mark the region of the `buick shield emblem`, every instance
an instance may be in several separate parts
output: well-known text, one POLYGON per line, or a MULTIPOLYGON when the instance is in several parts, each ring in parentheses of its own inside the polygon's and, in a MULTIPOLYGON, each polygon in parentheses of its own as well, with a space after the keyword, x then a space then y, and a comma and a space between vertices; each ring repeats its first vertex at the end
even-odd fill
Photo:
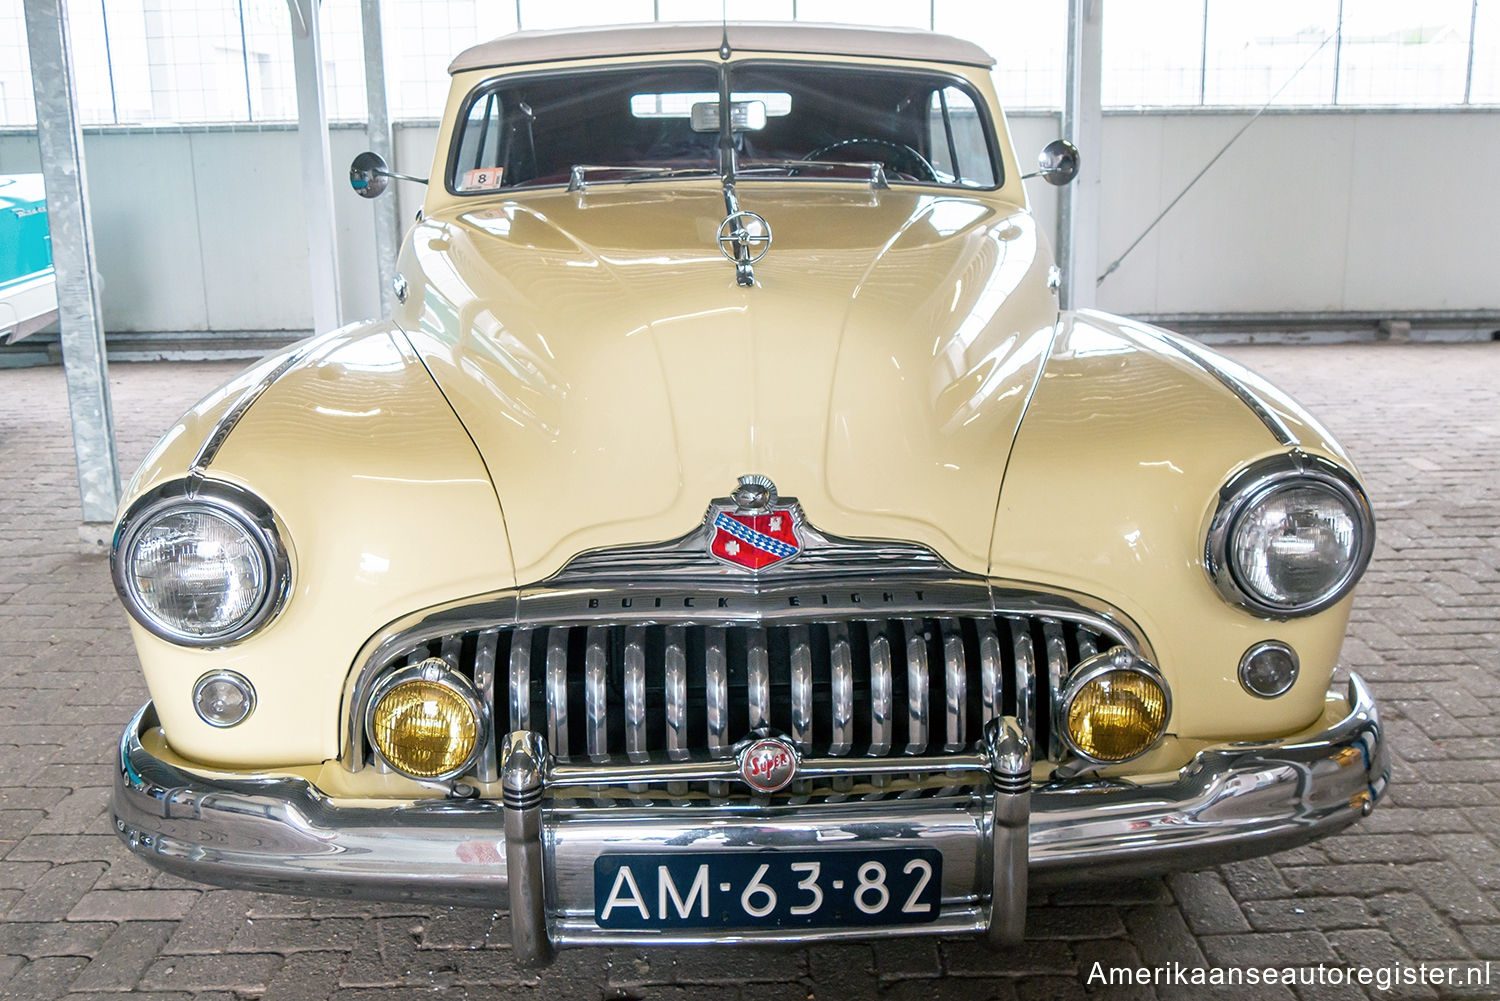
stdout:
POLYGON ((799 506, 791 499, 780 503, 774 484, 764 476, 748 475, 740 478, 739 486, 731 497, 711 504, 708 514, 710 556, 722 563, 751 572, 762 570, 793 559, 803 550, 799 528, 802 520, 799 506))
POLYGON ((739 756, 739 768, 741 777, 745 784, 757 792, 770 793, 780 790, 791 782, 797 772, 797 755, 793 746, 781 737, 762 737, 745 746, 739 756))

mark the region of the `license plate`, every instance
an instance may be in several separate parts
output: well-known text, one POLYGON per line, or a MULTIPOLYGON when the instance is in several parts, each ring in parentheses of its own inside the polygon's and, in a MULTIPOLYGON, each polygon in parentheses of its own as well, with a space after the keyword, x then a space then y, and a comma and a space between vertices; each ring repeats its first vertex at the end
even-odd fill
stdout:
POLYGON ((935 849, 905 848, 869 850, 782 851, 778 850, 695 852, 650 855, 614 854, 600 856, 594 863, 595 920, 604 929, 640 929, 864 926, 926 923, 938 918, 941 895, 941 853, 935 849))

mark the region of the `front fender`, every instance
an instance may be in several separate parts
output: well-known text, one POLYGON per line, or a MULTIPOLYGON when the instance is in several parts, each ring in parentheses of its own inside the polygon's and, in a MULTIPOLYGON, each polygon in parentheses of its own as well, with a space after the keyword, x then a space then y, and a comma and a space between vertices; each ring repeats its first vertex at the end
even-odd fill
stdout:
MULTIPOLYGON (((1306 727, 1319 717, 1344 636, 1351 598, 1309 617, 1283 621, 1268 620, 1224 600, 1204 569, 1204 536, 1220 488, 1234 472, 1260 457, 1298 448, 1353 468, 1329 435, 1286 396, 1257 380, 1247 386, 1269 416, 1265 420, 1205 364, 1218 368, 1216 355, 1178 348, 1172 336, 1144 325, 1093 312, 1065 316, 1016 441, 997 508, 990 572, 998 577, 1037 582, 1090 594, 1119 608, 1143 629, 1172 691, 1174 709, 1168 731, 1184 739, 1236 740, 1278 737, 1306 727), (1290 692, 1271 701, 1252 696, 1237 683, 1238 662, 1249 646, 1266 639, 1282 639, 1300 654, 1301 674, 1290 692)), ((1220 372, 1229 380, 1254 379, 1226 361, 1220 372)))
MULTIPOLYGON (((228 647, 204 650, 175 646, 132 624, 138 653, 164 730, 174 750, 196 761, 241 768, 311 763, 337 756, 340 703, 344 682, 361 644, 385 623, 417 607, 516 585, 504 523, 490 478, 473 444, 400 331, 386 324, 368 324, 342 329, 304 346, 299 361, 269 384, 240 417, 207 468, 206 476, 240 485, 266 501, 277 515, 292 562, 291 594, 279 614, 257 633, 228 647), (205 671, 239 671, 257 688, 257 710, 232 729, 215 729, 200 721, 191 704, 192 685, 205 671)), ((168 433, 131 485, 132 497, 185 474, 203 441, 244 390, 276 367, 273 358, 211 396, 168 433)))

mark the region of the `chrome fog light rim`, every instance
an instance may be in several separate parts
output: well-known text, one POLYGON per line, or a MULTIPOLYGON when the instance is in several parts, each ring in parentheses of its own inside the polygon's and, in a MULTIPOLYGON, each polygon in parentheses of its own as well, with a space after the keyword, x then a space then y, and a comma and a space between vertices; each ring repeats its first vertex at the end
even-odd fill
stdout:
POLYGON ((202 721, 211 726, 225 729, 236 726, 245 721, 255 710, 257 697, 254 687, 248 679, 235 671, 221 670, 204 674, 195 682, 193 690, 193 701, 195 710, 202 721), (204 712, 200 704, 203 692, 207 686, 216 682, 229 684, 239 690, 243 697, 243 712, 233 719, 217 719, 204 712))
POLYGON ((1205 568, 1224 599, 1265 618, 1283 619, 1314 614, 1339 602, 1351 591, 1367 567, 1374 548, 1375 530, 1372 509, 1360 483, 1346 470, 1331 460, 1297 451, 1257 461, 1236 474, 1221 489, 1205 542, 1205 568), (1279 491, 1298 487, 1307 487, 1322 490, 1345 504, 1359 534, 1349 565, 1331 587, 1312 601, 1281 603, 1271 601, 1243 584, 1229 550, 1241 517, 1279 491))
POLYGON ((1136 759, 1158 745, 1165 734, 1171 719, 1173 705, 1171 691, 1163 676, 1153 665, 1137 656, 1124 647, 1117 647, 1083 661, 1069 677, 1057 704, 1057 711, 1052 725, 1070 752, 1078 758, 1090 763, 1103 766, 1113 766, 1136 759), (1067 723, 1075 699, 1087 685, 1102 676, 1110 673, 1136 673, 1151 681, 1161 690, 1163 697, 1163 711, 1161 731, 1139 751, 1125 758, 1114 759, 1100 758, 1085 751, 1076 744, 1067 723))
POLYGON ((1268 640, 1254 644, 1243 654, 1238 667, 1238 678, 1242 687, 1250 694, 1263 699, 1273 699, 1286 694, 1295 684, 1300 674, 1300 659, 1294 649, 1282 641, 1268 640), (1289 659, 1291 666, 1290 672, 1285 684, 1276 689, 1263 691, 1255 687, 1250 680, 1250 672, 1256 659, 1261 655, 1270 652, 1278 652, 1283 654, 1289 659))
POLYGON ((469 679, 456 671, 442 658, 429 658, 420 662, 388 673, 375 684, 364 709, 363 718, 366 745, 379 763, 392 771, 418 782, 445 782, 456 778, 473 769, 489 740, 489 715, 484 712, 476 691, 469 679), (378 706, 385 695, 401 683, 420 680, 444 686, 462 699, 476 719, 476 735, 474 748, 459 766, 442 773, 430 776, 413 775, 389 761, 382 752, 375 736, 374 717, 378 706))
POLYGON ((178 645, 200 647, 226 646, 245 638, 262 628, 282 609, 290 592, 291 562, 270 507, 252 492, 228 482, 193 478, 166 483, 136 500, 116 526, 111 549, 111 576, 117 592, 130 615, 153 635, 178 645), (139 593, 131 565, 143 533, 162 517, 173 513, 205 513, 229 521, 245 533, 258 551, 265 570, 265 585, 252 613, 225 629, 209 633, 188 632, 158 615, 139 593))

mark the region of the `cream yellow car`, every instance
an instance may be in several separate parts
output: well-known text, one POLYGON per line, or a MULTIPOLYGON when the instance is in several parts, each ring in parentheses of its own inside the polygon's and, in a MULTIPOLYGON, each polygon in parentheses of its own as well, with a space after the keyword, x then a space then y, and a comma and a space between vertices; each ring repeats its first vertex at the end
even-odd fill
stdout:
MULTIPOLYGON (((152 697, 123 734, 113 808, 119 835, 155 866, 208 883, 280 891, 472 905, 509 911, 518 963, 544 964, 559 946, 815 941, 887 934, 975 934, 1000 948, 1023 937, 1027 883, 1207 866, 1324 837, 1368 814, 1386 787, 1389 761, 1376 708, 1360 678, 1332 682, 1354 589, 1375 542, 1371 510, 1353 463, 1323 427, 1277 388, 1187 339, 1112 315, 1059 310, 1055 271, 980 48, 928 32, 775 24, 702 24, 518 33, 459 54, 422 209, 401 250, 391 320, 345 327, 268 358, 202 401, 165 435, 132 481, 114 536, 112 567, 152 697)), ((369 154, 350 169, 356 191, 377 195, 393 174, 369 154)), ((1067 180, 1077 151, 1055 143, 1041 157, 1045 180, 1067 180)))

